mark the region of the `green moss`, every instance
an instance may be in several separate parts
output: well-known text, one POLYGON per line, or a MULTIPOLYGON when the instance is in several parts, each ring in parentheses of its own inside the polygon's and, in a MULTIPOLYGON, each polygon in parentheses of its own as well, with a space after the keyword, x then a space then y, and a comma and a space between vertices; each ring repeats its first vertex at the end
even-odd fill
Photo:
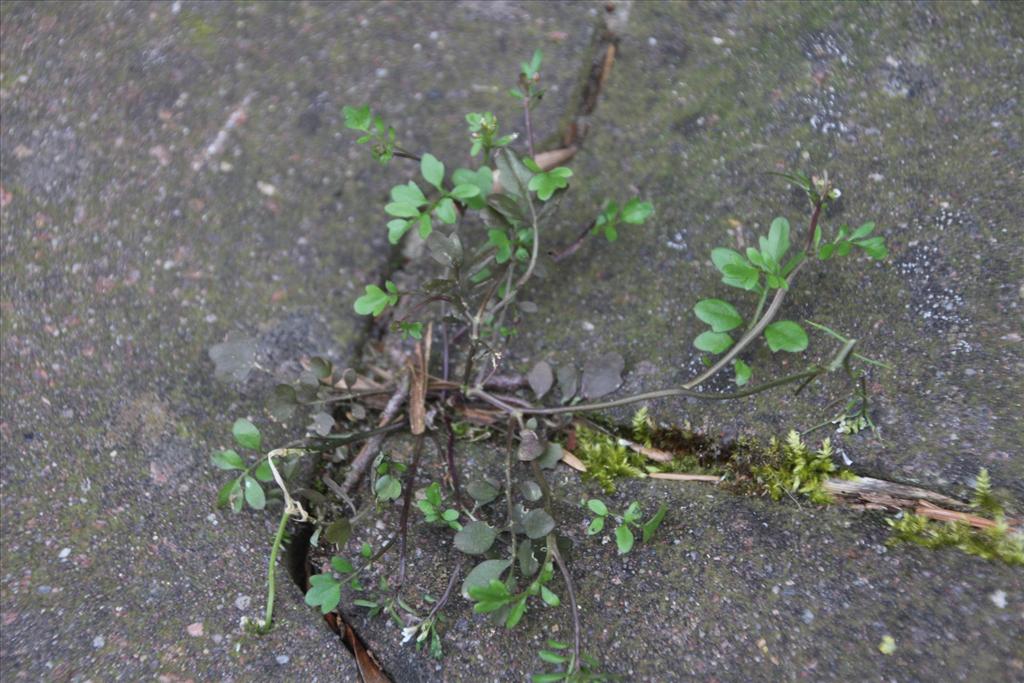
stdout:
POLYGON ((985 559, 1002 561, 1010 565, 1024 566, 1024 534, 1019 530, 1012 530, 1007 522, 1003 509, 992 493, 990 478, 986 469, 982 467, 976 480, 971 501, 973 507, 986 515, 995 525, 985 528, 976 528, 960 521, 945 522, 931 519, 922 515, 909 513, 897 519, 886 519, 893 532, 887 544, 912 543, 930 549, 953 547, 985 559))
POLYGON ((575 454, 587 468, 583 478, 598 482, 607 494, 612 494, 615 489, 614 480, 625 477, 645 477, 644 466, 648 463, 645 457, 628 449, 613 436, 581 426, 576 429, 577 448, 575 454))
POLYGON ((847 478, 854 475, 846 470, 840 472, 833 460, 830 440, 824 440, 818 450, 812 452, 802 441, 798 432, 792 430, 783 443, 774 437, 770 442, 764 464, 753 466, 751 472, 757 484, 775 500, 779 500, 783 495, 802 494, 815 503, 824 504, 832 503, 832 499, 823 486, 827 479, 837 476, 847 478))

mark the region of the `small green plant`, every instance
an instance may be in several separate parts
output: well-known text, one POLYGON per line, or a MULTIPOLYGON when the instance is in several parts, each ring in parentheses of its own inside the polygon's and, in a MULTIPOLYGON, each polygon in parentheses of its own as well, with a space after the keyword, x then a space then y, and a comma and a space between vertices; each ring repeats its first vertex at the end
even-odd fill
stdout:
MULTIPOLYGON (((859 385, 855 401, 847 404, 843 423, 852 430, 869 423, 865 374, 852 368, 857 342, 815 324, 842 344, 832 360, 754 385, 752 369, 738 354, 762 336, 772 351, 804 352, 809 341, 799 322, 775 319, 800 270, 813 257, 822 262, 848 254, 855 246, 874 259, 885 257, 884 243, 869 222, 854 231, 842 225, 826 243, 821 222, 829 203, 840 195, 825 175, 814 180, 795 173, 785 178, 803 189, 812 204, 809 228, 800 248, 792 249, 790 223, 780 217, 746 254, 721 247, 710 254, 726 285, 752 293, 758 300, 750 317, 725 299, 701 299, 693 311, 710 328, 694 341, 699 350, 722 357, 685 385, 608 399, 621 386, 625 360, 614 352, 584 359, 582 371, 570 363, 555 370, 542 361, 525 378, 500 374, 520 316, 538 310, 524 295, 536 275, 575 252, 587 237, 602 235, 612 243, 655 216, 653 203, 641 197, 605 198, 575 241, 561 251, 549 251, 549 231, 560 199, 576 177, 567 162, 574 150, 560 150, 555 157, 535 154, 531 113, 543 97, 541 70, 543 55, 539 49, 520 68, 512 96, 522 105, 525 150, 516 148, 517 135, 503 134, 493 112, 467 113, 470 159, 465 167, 443 162, 428 151, 415 155, 397 144, 395 129, 365 106, 343 108, 345 124, 383 165, 400 158, 417 163, 416 178, 392 186, 383 207, 389 244, 418 240, 437 269, 436 277, 400 286, 390 279, 366 285, 353 305, 357 313, 382 319, 416 351, 389 368, 371 367, 365 377, 350 368, 337 372, 326 359, 312 358, 296 381, 276 387, 270 408, 275 419, 286 420, 302 407, 314 414, 299 448, 279 449, 248 465, 233 449, 214 454, 214 465, 238 474, 220 490, 219 501, 235 510, 266 507, 268 495, 261 484, 274 481, 285 505, 271 551, 265 629, 271 624, 276 559, 291 517, 314 526, 311 546, 346 546, 369 517, 398 512, 395 533, 375 551, 364 541, 359 569, 335 552, 325 571, 312 577, 305 601, 325 613, 336 610, 349 589, 360 594, 351 604, 388 617, 403 629, 404 639, 441 656, 443 609, 453 592, 510 629, 520 624, 531 605, 568 606, 573 623, 572 645, 551 642, 540 658, 562 670, 533 677, 540 681, 602 680, 594 661, 581 653, 580 619, 573 581, 561 549, 572 544, 553 515, 558 499, 545 474, 564 455, 558 443, 575 433, 575 454, 587 467, 586 475, 611 494, 616 478, 700 464, 698 455, 652 466, 639 451, 652 447, 659 431, 644 409, 633 418, 632 442, 583 424, 572 416, 670 397, 710 400, 737 399, 791 384, 801 386, 841 369, 859 385), (408 529, 414 500, 424 522, 445 533, 460 559, 451 570, 447 592, 422 616, 404 600, 408 529), (504 438, 504 481, 474 480, 463 486, 456 452, 458 439, 480 440, 504 438), (447 472, 444 483, 431 482, 415 496, 423 445, 432 441, 447 472), (301 491, 302 503, 291 497, 289 474, 305 454, 320 454, 316 483, 301 491), (377 577, 375 589, 364 589, 359 576, 393 548, 398 552, 395 575, 377 577), (407 462, 384 454, 383 438, 398 432, 410 433, 415 446, 407 462), (739 390, 729 393, 700 391, 697 387, 731 363, 739 390), (476 561, 455 591, 465 555, 476 561), (358 486, 370 478, 369 492, 361 497, 358 486)), ((755 475, 773 497, 797 491, 823 501, 823 480, 835 473, 827 442, 814 454, 792 436, 755 475)), ((667 514, 664 504, 645 523, 637 501, 616 515, 600 499, 589 500, 591 536, 609 527, 621 555, 631 551, 638 535, 648 543, 667 514)), ((233 430, 239 447, 261 449, 259 431, 242 419, 233 430)), ((233 356, 255 356, 253 350, 230 345, 211 355, 231 373, 233 356)))
POLYGON ((584 477, 598 483, 607 494, 615 493, 615 479, 627 477, 645 477, 646 458, 618 442, 616 438, 596 430, 590 429, 580 424, 576 428, 576 455, 587 468, 584 477))
POLYGON ((991 524, 978 528, 960 520, 942 521, 931 519, 921 514, 907 513, 898 518, 885 520, 893 532, 888 544, 911 543, 930 549, 953 547, 988 560, 999 560, 1011 565, 1024 566, 1024 530, 1011 529, 1001 505, 992 493, 991 482, 987 469, 982 468, 977 477, 972 491, 971 504, 979 513, 986 515, 991 524))
POLYGON ((752 467, 752 473, 756 480, 773 499, 778 500, 786 495, 801 494, 818 504, 832 503, 832 498, 822 484, 831 477, 850 478, 855 476, 847 470, 840 470, 833 460, 830 440, 825 439, 817 451, 811 451, 802 441, 799 433, 793 429, 783 443, 774 437, 770 443, 765 464, 752 467))
POLYGON ((381 454, 378 458, 375 469, 376 478, 372 487, 379 502, 396 500, 401 496, 402 490, 400 475, 405 472, 407 468, 405 464, 393 461, 381 454))
POLYGON ((490 613, 499 612, 503 617, 503 623, 508 628, 514 628, 526 613, 528 600, 532 597, 539 597, 546 606, 555 607, 561 605, 561 598, 547 586, 554 576, 554 569, 552 563, 547 563, 525 589, 517 593, 511 591, 506 583, 493 578, 486 586, 473 586, 468 589, 468 594, 475 603, 473 608, 476 613, 490 613))
POLYGON ((546 640, 546 649, 538 650, 538 657, 546 663, 560 667, 560 671, 531 675, 531 683, 596 683, 610 680, 610 677, 599 671, 599 664, 595 658, 585 653, 580 652, 578 665, 569 643, 553 640, 546 640))
MULTIPOLYGON (((247 503, 253 509, 262 510, 266 504, 266 496, 261 482, 268 482, 274 479, 268 461, 262 458, 247 466, 239 454, 233 449, 223 449, 212 454, 211 461, 218 469, 241 472, 236 478, 222 486, 217 497, 218 507, 229 507, 235 512, 240 512, 247 503)), ((232 428, 233 437, 237 445, 243 448, 258 451, 261 445, 261 435, 258 429, 247 419, 237 419, 232 428)))
POLYGON ((793 320, 774 320, 798 272, 812 256, 824 262, 834 257, 846 256, 855 245, 873 259, 884 259, 888 254, 883 237, 870 237, 876 225, 868 221, 852 232, 846 224, 839 226, 832 242, 823 244, 822 218, 829 203, 839 198, 840 193, 827 176, 809 178, 801 173, 780 175, 805 192, 811 204, 810 224, 801 246, 791 252, 791 225, 785 217, 777 217, 771 223, 768 234, 758 238, 758 246, 749 246, 744 255, 732 249, 722 247, 711 250, 711 261, 722 274, 722 284, 756 294, 757 300, 754 311, 745 327, 743 317, 735 306, 727 301, 715 298, 700 300, 694 307, 694 314, 710 328, 695 338, 694 345, 698 350, 714 355, 726 354, 715 363, 707 362, 712 368, 685 386, 695 386, 716 373, 729 363, 733 363, 735 384, 745 386, 753 376, 752 367, 737 356, 762 334, 771 352, 801 353, 808 348, 809 338, 803 327, 793 320), (731 336, 739 329, 743 329, 738 341, 731 336))
POLYGON ((599 499, 589 499, 586 506, 595 516, 588 527, 587 535, 596 535, 605 529, 607 521, 612 520, 615 524, 614 535, 619 555, 628 554, 635 544, 635 535, 632 528, 640 529, 642 536, 642 542, 647 543, 652 538, 664 519, 667 509, 664 504, 660 505, 657 511, 648 521, 641 524, 642 511, 639 504, 634 500, 620 516, 611 512, 603 501, 599 499))
POLYGON ((423 491, 423 498, 416 503, 424 516, 425 521, 432 524, 439 524, 447 526, 457 531, 462 530, 462 526, 458 521, 460 513, 457 509, 445 507, 442 501, 440 485, 435 481, 423 491))

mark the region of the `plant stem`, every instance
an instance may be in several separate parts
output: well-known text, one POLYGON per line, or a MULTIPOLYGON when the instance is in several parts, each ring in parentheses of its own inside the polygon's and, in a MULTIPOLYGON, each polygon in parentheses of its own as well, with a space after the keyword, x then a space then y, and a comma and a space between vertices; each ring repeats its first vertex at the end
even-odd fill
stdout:
MULTIPOLYGON (((697 377, 684 384, 684 388, 691 389, 699 385, 717 373, 730 362, 752 342, 756 339, 774 318, 781 307, 784 299, 802 266, 808 261, 806 256, 793 270, 787 278, 785 288, 778 289, 763 317, 751 328, 744 335, 730 350, 709 369, 697 377)), ((820 198, 814 208, 810 221, 808 237, 804 253, 808 253, 813 243, 813 236, 817 227, 824 200, 820 198)))
POLYGON ((573 581, 566 565, 557 547, 557 542, 553 534, 548 535, 548 548, 553 556, 566 584, 573 620, 574 635, 573 646, 573 656, 569 674, 577 672, 580 668, 580 646, 581 632, 578 607, 576 599, 573 581))
POLYGON ((274 538, 269 560, 268 567, 267 602, 264 620, 258 631, 265 634, 271 630, 275 597, 276 581, 275 577, 276 571, 276 563, 280 547, 282 543, 289 516, 286 508, 282 513, 278 528, 274 538))
POLYGON ((447 442, 445 450, 446 462, 449 472, 456 501, 460 507, 465 507, 462 495, 455 459, 455 434, 452 425, 450 416, 447 412, 443 412, 443 418, 447 433, 447 442))
POLYGON ((462 561, 463 560, 459 559, 452 571, 445 591, 429 612, 425 620, 426 621, 433 619, 442 608, 446 605, 450 598, 453 590, 461 573, 462 561))
POLYGON ((510 415, 508 426, 507 435, 506 464, 505 468, 507 524, 510 536, 511 556, 511 569, 509 580, 511 581, 515 573, 516 547, 516 535, 514 530, 513 517, 512 488, 512 466, 514 450, 514 442, 513 437, 516 421, 514 417, 510 415))
POLYGON ((479 398, 492 405, 511 414, 528 415, 554 415, 607 409, 655 399, 683 396, 705 400, 731 400, 747 397, 780 386, 800 381, 807 381, 827 372, 828 368, 814 365, 805 370, 735 392, 699 392, 684 387, 659 390, 608 401, 547 408, 533 407, 517 407, 508 405, 481 389, 471 389, 466 396, 479 398))
POLYGON ((530 105, 530 97, 524 97, 523 100, 525 126, 527 135, 527 140, 528 150, 531 160, 535 157, 530 105))
POLYGON ((399 540, 399 560, 398 577, 395 587, 396 595, 404 583, 406 571, 406 555, 408 520, 416 474, 422 453, 425 435, 421 434, 417 436, 412 460, 405 477, 403 503, 400 517, 399 540))
POLYGON ((557 263, 574 254, 582 245, 596 224, 596 217, 583 229, 576 239, 561 250, 551 252, 552 260, 557 263))

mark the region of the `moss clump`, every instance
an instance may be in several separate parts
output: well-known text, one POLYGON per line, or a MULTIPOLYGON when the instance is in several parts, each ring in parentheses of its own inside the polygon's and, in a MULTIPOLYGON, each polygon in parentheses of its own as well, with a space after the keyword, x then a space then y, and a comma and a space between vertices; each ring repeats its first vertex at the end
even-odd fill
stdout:
POLYGON ((1011 530, 1002 507, 993 494, 989 475, 986 469, 982 468, 976 480, 971 501, 972 506, 994 523, 992 527, 976 528, 961 521, 937 521, 919 514, 908 513, 897 519, 886 520, 893 532, 887 544, 912 543, 931 549, 953 547, 988 560, 1000 560, 1011 565, 1024 566, 1024 532, 1011 530))
POLYGON ((575 454, 587 468, 583 478, 593 480, 599 483, 606 493, 611 494, 615 489, 614 480, 624 477, 644 477, 646 458, 622 445, 612 436, 579 425, 576 429, 576 437, 577 445, 575 454))
POLYGON ((792 430, 783 443, 774 437, 769 444, 763 464, 753 466, 750 471, 756 483, 776 501, 786 495, 801 494, 818 504, 832 503, 832 498, 824 487, 825 480, 833 477, 850 478, 855 476, 848 470, 840 470, 833 461, 830 440, 824 440, 818 450, 812 451, 803 443, 798 432, 792 430))

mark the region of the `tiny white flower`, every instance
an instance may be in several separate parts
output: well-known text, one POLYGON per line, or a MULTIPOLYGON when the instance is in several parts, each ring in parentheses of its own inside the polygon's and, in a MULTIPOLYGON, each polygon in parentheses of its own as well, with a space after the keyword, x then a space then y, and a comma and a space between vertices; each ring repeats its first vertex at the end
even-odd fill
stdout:
POLYGON ((838 199, 841 195, 841 191, 837 188, 832 188, 829 192, 830 199, 834 200, 838 199))
POLYGON ((409 642, 415 636, 418 629, 418 625, 412 625, 402 629, 403 637, 402 644, 409 642))

